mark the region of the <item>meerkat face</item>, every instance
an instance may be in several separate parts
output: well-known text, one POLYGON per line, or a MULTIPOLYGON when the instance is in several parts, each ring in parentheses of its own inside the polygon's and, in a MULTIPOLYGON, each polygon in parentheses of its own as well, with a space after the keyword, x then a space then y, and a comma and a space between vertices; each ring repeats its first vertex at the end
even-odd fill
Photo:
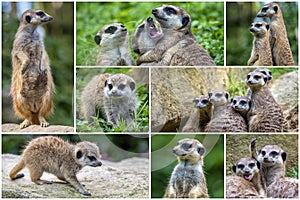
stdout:
POLYGON ((250 109, 250 99, 246 97, 242 96, 236 96, 232 99, 231 103, 231 107, 235 110, 239 112, 248 112, 250 109))
POLYGON ((256 72, 255 71, 253 72, 248 73, 246 80, 246 84, 251 88, 256 88, 256 87, 258 88, 264 86, 267 82, 268 81, 268 77, 263 74, 264 73, 256 72))
POLYGON ((211 105, 218 106, 223 105, 228 103, 229 101, 230 103, 230 97, 229 93, 223 90, 211 90, 209 93, 209 101, 213 104, 211 105))
POLYGON ((99 32, 98 32, 94 38, 95 43, 100 46, 106 45, 110 45, 119 46, 123 44, 128 38, 128 34, 127 30, 123 24, 117 23, 112 23, 114 24, 110 24, 103 26, 99 32))
POLYGON ((242 177, 247 180, 250 181, 251 181, 256 173, 259 173, 260 164, 254 159, 249 157, 245 158, 242 158, 235 163, 232 168, 233 172, 238 176, 242 177))
POLYGON ((77 144, 76 143, 75 150, 75 154, 76 162, 82 166, 82 167, 86 166, 90 166, 94 167, 101 166, 102 164, 100 160, 101 157, 98 146, 95 144, 90 142, 84 141, 77 144))
POLYGON ((257 159, 261 164, 263 166, 267 166, 267 167, 285 163, 287 156, 286 152, 283 151, 279 146, 275 145, 266 145, 259 151, 257 159))
POLYGON ((30 9, 30 10, 25 11, 22 15, 21 19, 21 23, 36 26, 50 21, 54 18, 41 10, 30 9))
POLYGON ((116 74, 111 76, 106 79, 105 84, 104 93, 107 98, 114 99, 122 99, 131 97, 133 92, 135 91, 135 81, 130 77, 124 74, 116 74))
POLYGON ((140 25, 139 25, 134 34, 132 41, 132 45, 134 52, 138 54, 142 54, 154 48, 156 48, 155 47, 157 43, 163 36, 164 35, 159 25, 157 25, 153 19, 154 18, 149 17, 140 25))
POLYGON ((280 9, 279 5, 275 3, 271 3, 264 5, 262 9, 257 13, 257 17, 263 17, 263 18, 267 17, 271 18, 275 15, 277 14, 280 9))
POLYGON ((211 104, 209 101, 209 97, 208 96, 200 95, 200 96, 195 98, 193 101, 193 104, 194 102, 196 108, 203 109, 212 105, 211 104))
POLYGON ((255 22, 251 24, 250 31, 255 37, 264 37, 268 31, 269 30, 269 26, 266 22, 260 21, 256 22, 255 22))
POLYGON ((268 81, 272 80, 272 73, 269 69, 263 68, 259 68, 255 70, 254 71, 254 72, 258 72, 263 73, 266 77, 267 75, 268 81))
POLYGON ((184 138, 186 139, 179 140, 177 144, 173 149, 173 153, 177 156, 180 161, 189 161, 193 163, 196 163, 203 158, 205 152, 205 148, 204 147, 198 140, 194 139, 184 138))
POLYGON ((162 7, 156 8, 152 10, 152 13, 155 17, 157 21, 161 24, 162 28, 171 29, 178 31, 185 31, 190 29, 191 23, 191 18, 189 14, 187 14, 187 12, 181 8, 175 6, 169 5, 163 5, 162 7))

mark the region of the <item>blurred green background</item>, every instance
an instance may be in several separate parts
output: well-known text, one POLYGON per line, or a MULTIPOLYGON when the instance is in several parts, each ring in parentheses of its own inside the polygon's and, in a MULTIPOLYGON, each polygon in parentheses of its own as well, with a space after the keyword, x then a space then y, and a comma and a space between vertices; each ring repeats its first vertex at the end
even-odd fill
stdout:
POLYGON ((224 180, 223 182, 224 174, 224 136, 211 134, 207 135, 199 135, 201 134, 194 135, 184 134, 178 135, 171 134, 165 135, 158 134, 152 135, 151 142, 151 162, 152 166, 151 181, 152 192, 151 197, 154 198, 159 198, 163 197, 164 193, 169 181, 172 172, 174 168, 178 163, 176 157, 172 152, 172 150, 176 145, 179 140, 185 138, 194 138, 199 140, 203 144, 206 149, 206 154, 204 160, 204 170, 206 177, 208 189, 209 196, 212 198, 222 198, 224 195, 224 180))
MULTIPOLYGON (((254 20, 258 12, 265 3, 263 2, 226 2, 226 14, 227 12, 226 21, 226 66, 246 66, 247 62, 250 57, 252 49, 253 36, 249 30, 251 24, 254 20)), ((292 50, 295 63, 297 66, 298 60, 298 35, 297 37, 298 29, 298 3, 294 2, 279 2, 280 7, 282 11, 290 45, 292 50)))
MULTIPOLYGON (((106 135, 86 134, 79 135, 75 134, 61 135, 53 135, 51 136, 56 136, 61 138, 69 142, 74 144, 84 140, 89 141, 95 143, 99 146, 100 152, 103 160, 108 160, 116 162, 127 158, 136 157, 143 157, 148 158, 149 154, 149 150, 148 146, 149 140, 148 135, 116 135, 110 134, 106 135)), ((2 137, 2 153, 8 153, 20 155, 22 150, 26 146, 28 142, 34 138, 47 135, 39 135, 37 134, 33 135, 21 134, 23 135, 4 134, 2 137)))
POLYGON ((80 132, 125 132, 129 131, 140 132, 148 132, 149 128, 149 92, 146 83, 138 82, 132 70, 128 68, 77 68, 76 75, 76 130, 80 132), (126 125, 114 128, 102 118, 95 118, 93 122, 88 122, 80 118, 80 109, 81 103, 80 99, 82 91, 92 78, 95 76, 104 73, 108 73, 112 74, 121 73, 126 74, 132 77, 136 82, 136 92, 138 99, 137 104, 138 102, 138 109, 135 122, 136 122, 137 126, 134 130, 128 130, 126 125))
MULTIPOLYGON (((143 22, 147 17, 152 15, 151 13, 152 9, 162 6, 164 4, 169 4, 181 7, 187 11, 192 16, 192 31, 196 37, 198 42, 207 49, 217 65, 224 66, 224 6, 223 2, 160 2, 132 2, 96 3, 77 2, 76 7, 77 12, 76 17, 76 66, 86 66, 95 65, 98 52, 98 47, 94 41, 94 36, 104 25, 117 22, 119 23, 123 23, 130 32, 130 46, 132 36, 137 26, 143 22)), ((132 51, 132 55, 136 58, 136 54, 132 51)))
MULTIPOLYGON (((45 2, 32 2, 32 8, 41 9, 55 18, 49 23, 42 26, 45 31, 45 35, 44 42, 46 50, 49 56, 52 73, 56 89, 54 97, 54 114, 47 117, 47 121, 52 125, 56 124, 73 126, 74 122, 72 102, 73 98, 74 56, 74 7, 73 3, 65 2, 64 3, 58 2, 47 3, 45 2)), ((2 4, 2 85, 3 91, 2 95, 3 103, 3 110, 2 119, 3 123, 16 122, 16 121, 11 110, 11 101, 9 95, 11 80, 12 67, 11 64, 11 52, 14 38, 19 25, 19 20, 17 16, 17 7, 22 5, 19 3, 14 3, 6 2, 2 4)), ((27 4, 31 4, 28 1, 27 4)))

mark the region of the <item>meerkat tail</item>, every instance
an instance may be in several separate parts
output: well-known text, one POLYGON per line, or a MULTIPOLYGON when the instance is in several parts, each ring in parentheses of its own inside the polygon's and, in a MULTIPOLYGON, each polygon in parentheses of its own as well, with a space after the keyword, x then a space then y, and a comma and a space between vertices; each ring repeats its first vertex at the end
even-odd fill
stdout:
POLYGON ((24 177, 24 175, 22 172, 21 174, 17 174, 18 172, 22 170, 25 166, 25 164, 22 158, 19 163, 18 162, 11 171, 9 175, 10 179, 13 180, 24 177))
POLYGON ((256 145, 256 138, 255 138, 251 140, 249 147, 251 157, 257 160, 257 156, 256 145))

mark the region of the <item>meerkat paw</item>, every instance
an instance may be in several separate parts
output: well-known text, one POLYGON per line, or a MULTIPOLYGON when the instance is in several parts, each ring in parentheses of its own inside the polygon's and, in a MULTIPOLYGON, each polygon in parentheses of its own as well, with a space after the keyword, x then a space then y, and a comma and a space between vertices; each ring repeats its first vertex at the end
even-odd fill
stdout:
POLYGON ((91 193, 88 192, 83 190, 84 191, 79 191, 82 195, 89 196, 91 196, 91 193))
POLYGON ((26 127, 30 126, 30 121, 27 119, 25 119, 20 125, 20 129, 26 128, 26 127))
POLYGON ((53 182, 44 180, 38 179, 40 180, 36 180, 34 183, 38 185, 49 184, 53 184, 51 183, 53 182))
POLYGON ((49 123, 42 117, 40 117, 39 121, 40 119, 40 126, 43 127, 48 127, 49 125, 49 123))

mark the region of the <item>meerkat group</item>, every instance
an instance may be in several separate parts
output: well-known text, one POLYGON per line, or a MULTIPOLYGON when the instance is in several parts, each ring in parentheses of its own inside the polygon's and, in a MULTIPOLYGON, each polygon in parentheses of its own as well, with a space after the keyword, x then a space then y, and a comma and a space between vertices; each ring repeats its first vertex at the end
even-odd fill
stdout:
POLYGON ((251 56, 248 62, 249 67, 253 65, 260 66, 272 66, 270 65, 279 66, 295 66, 292 53, 287 35, 286 29, 284 21, 282 12, 280 6, 276 3, 272 2, 267 4, 263 6, 256 16, 260 18, 269 18, 270 21, 268 25, 266 22, 260 21, 255 22, 251 24, 250 32, 254 35, 253 46, 251 56))

